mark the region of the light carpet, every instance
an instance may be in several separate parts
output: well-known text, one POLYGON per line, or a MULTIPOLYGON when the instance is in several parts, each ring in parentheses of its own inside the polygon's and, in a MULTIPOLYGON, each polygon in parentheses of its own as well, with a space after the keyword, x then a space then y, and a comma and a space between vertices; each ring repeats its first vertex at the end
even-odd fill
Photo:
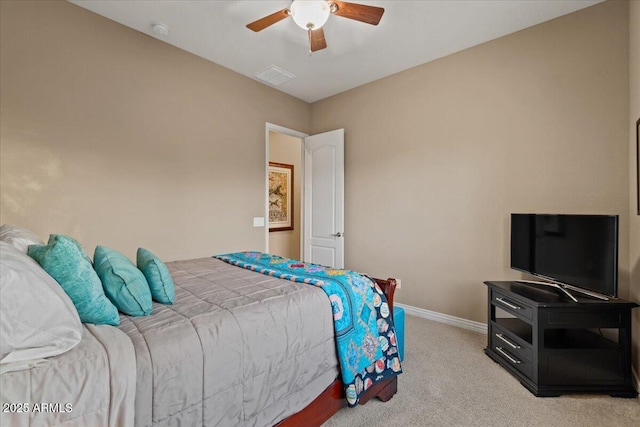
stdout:
POLYGON ((374 399, 365 405, 354 408, 344 408, 325 423, 324 427, 386 426, 542 426, 546 427, 561 426, 640 427, 640 399, 613 398, 606 395, 569 395, 552 398, 536 398, 506 371, 483 353, 487 343, 487 335, 412 316, 407 315, 405 329, 405 360, 402 365, 404 373, 399 377, 398 392, 389 402, 383 403, 374 399))

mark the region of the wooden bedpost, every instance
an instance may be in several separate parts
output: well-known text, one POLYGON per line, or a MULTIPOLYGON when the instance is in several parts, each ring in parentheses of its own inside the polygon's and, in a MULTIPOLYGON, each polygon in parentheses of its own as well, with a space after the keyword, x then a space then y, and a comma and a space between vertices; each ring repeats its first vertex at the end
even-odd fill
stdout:
POLYGON ((382 290, 386 296, 389 307, 390 312, 393 313, 394 295, 396 289, 397 283, 395 278, 389 278, 385 280, 381 279, 374 279, 375 281, 382 290))

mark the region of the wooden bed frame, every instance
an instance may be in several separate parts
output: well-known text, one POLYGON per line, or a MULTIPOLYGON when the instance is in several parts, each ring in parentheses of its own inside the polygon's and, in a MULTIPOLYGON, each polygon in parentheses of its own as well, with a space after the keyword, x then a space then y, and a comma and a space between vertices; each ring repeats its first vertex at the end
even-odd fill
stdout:
MULTIPOLYGON (((330 418, 342 408, 347 406, 345 394, 343 388, 342 381, 338 378, 313 401, 308 406, 277 424, 277 427, 300 427, 319 426, 330 418)), ((375 397, 384 402, 389 400, 397 393, 397 375, 376 384, 366 391, 360 399, 359 404, 365 404, 371 399, 375 397)), ((397 283, 395 279, 391 278, 385 280, 373 278, 386 296, 390 311, 393 321, 393 299, 397 283)))

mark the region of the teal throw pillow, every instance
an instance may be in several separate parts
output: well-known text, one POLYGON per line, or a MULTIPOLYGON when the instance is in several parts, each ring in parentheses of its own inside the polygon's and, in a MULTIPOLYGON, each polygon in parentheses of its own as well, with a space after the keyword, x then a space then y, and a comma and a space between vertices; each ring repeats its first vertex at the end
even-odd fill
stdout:
POLYGON ((175 296, 175 288, 173 280, 166 265, 155 255, 151 252, 143 248, 139 248, 137 252, 137 265, 147 279, 153 299, 164 304, 173 304, 175 296))
POLYGON ((100 279, 96 273, 89 258, 78 242, 69 236, 52 234, 47 245, 29 245, 27 254, 39 263, 46 272, 57 281, 73 302, 83 323, 119 325, 119 315, 116 308, 105 295, 100 279))
POLYGON ((151 293, 147 281, 141 272, 127 257, 116 251, 103 246, 97 246, 94 255, 94 267, 102 283, 106 295, 121 312, 133 316, 145 316, 152 313, 152 302, 151 293))

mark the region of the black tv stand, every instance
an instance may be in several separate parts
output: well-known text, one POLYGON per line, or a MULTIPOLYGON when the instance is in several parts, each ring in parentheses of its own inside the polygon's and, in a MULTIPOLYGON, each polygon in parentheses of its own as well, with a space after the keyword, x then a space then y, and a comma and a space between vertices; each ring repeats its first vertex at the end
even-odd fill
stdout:
POLYGON ((574 302, 577 303, 579 300, 575 297, 561 285, 556 283, 550 282, 535 281, 523 280, 519 280, 516 282, 526 284, 546 286, 551 287, 558 290, 565 295, 574 302))
POLYGON ((488 341, 485 353, 508 371, 536 396, 547 397, 571 393, 598 393, 621 397, 637 397, 633 383, 631 369, 631 310, 639 304, 617 298, 606 301, 576 295, 578 303, 567 300, 564 295, 514 281, 487 281, 488 293, 488 341))

